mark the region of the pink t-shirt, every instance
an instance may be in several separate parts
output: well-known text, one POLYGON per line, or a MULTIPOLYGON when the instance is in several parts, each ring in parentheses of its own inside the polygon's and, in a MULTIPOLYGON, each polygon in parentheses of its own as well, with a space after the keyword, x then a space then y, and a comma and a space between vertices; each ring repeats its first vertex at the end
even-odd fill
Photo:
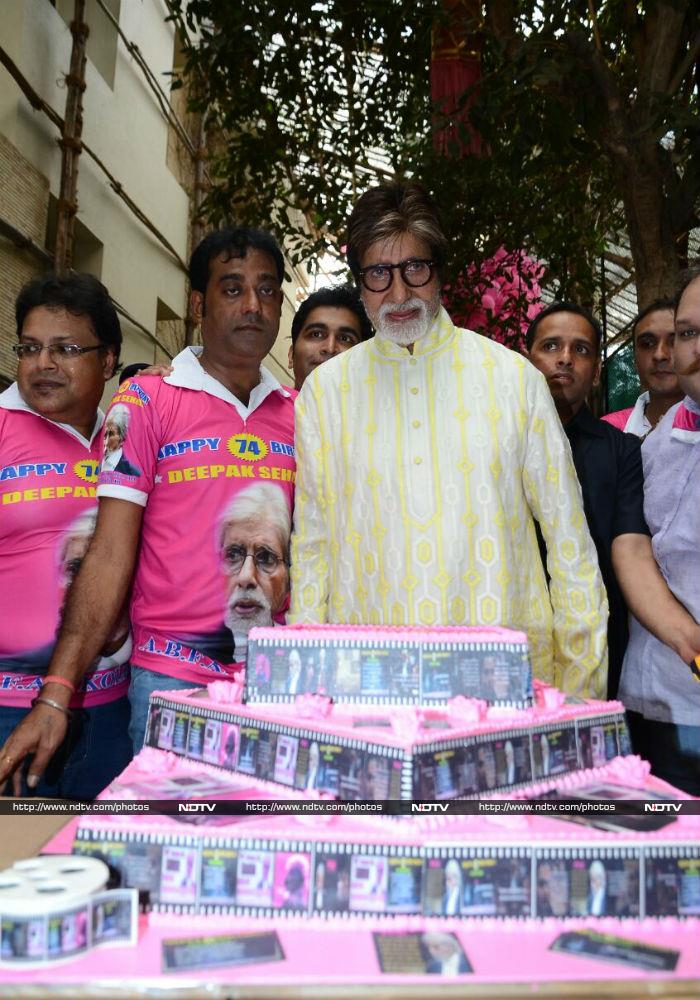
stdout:
POLYGON ((607 414, 600 418, 604 421, 607 422, 618 429, 624 431, 630 416, 634 410, 633 406, 625 409, 607 414))
MULTIPOLYGON (((101 412, 90 442, 72 428, 41 417, 28 407, 15 384, 0 395, 0 626, 0 706, 27 707, 39 691, 52 654, 65 595, 90 540, 97 512, 96 483, 102 451, 101 412)), ((106 703, 126 694, 128 687, 128 660, 130 645, 127 641, 114 655, 99 660, 72 701, 73 708, 106 703)), ((120 635, 126 630, 123 622, 120 635)))
POLYGON ((295 469, 294 444, 294 391, 282 388, 266 371, 247 408, 201 368, 195 354, 188 348, 173 360, 174 373, 166 379, 154 376, 138 377, 122 385, 112 400, 106 419, 106 440, 112 424, 122 424, 120 447, 107 454, 99 477, 98 496, 122 499, 145 506, 130 612, 134 641, 132 664, 201 685, 234 672, 234 633, 226 626, 227 584, 221 554, 221 529, 233 499, 252 489, 246 499, 262 514, 269 506, 269 490, 280 490, 290 514, 293 504, 295 469))

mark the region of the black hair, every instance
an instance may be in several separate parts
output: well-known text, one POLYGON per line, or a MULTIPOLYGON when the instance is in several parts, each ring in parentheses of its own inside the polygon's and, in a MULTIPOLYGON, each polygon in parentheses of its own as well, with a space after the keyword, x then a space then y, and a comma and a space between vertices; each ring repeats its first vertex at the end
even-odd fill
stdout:
POLYGON ((16 335, 20 338, 27 316, 31 310, 40 307, 57 310, 64 310, 76 316, 86 316, 90 321, 96 337, 103 346, 112 348, 118 364, 122 341, 122 334, 117 312, 106 288, 96 277, 86 273, 70 272, 63 275, 51 273, 31 279, 21 290, 15 302, 16 335))
POLYGON ((284 259, 278 243, 272 235, 265 231, 248 227, 228 228, 213 231, 200 242, 191 255, 189 267, 189 277, 192 290, 205 294, 209 277, 211 260, 228 253, 227 260, 233 258, 245 258, 248 249, 261 251, 271 256, 275 265, 280 286, 284 279, 284 259))
POLYGON ((636 326, 651 313, 656 311, 665 310, 674 311, 675 305, 674 299, 667 297, 656 299, 637 313, 631 324, 631 329, 633 333, 633 341, 634 338, 636 326))
POLYGON ((691 283, 700 277, 700 261, 696 260, 695 262, 680 274, 677 294, 673 303, 674 312, 677 311, 682 295, 691 283))
POLYGON ((534 343, 537 329, 540 322, 547 317, 559 313, 571 313, 582 317, 588 322, 594 332, 597 352, 599 352, 603 334, 601 325, 587 309, 575 303, 567 301, 554 303, 542 310, 529 325, 525 338, 527 350, 531 350, 534 343))
POLYGON ((134 363, 124 366, 120 374, 120 378, 122 381, 133 378, 141 371, 151 366, 153 362, 142 362, 138 363, 134 363))
POLYGON ((373 329, 367 316, 359 294, 353 286, 347 285, 332 287, 324 287, 309 295, 299 307, 293 319, 291 329, 292 343, 294 345, 309 315, 315 308, 324 306, 347 309, 356 315, 360 324, 360 335, 362 342, 373 337, 373 329))

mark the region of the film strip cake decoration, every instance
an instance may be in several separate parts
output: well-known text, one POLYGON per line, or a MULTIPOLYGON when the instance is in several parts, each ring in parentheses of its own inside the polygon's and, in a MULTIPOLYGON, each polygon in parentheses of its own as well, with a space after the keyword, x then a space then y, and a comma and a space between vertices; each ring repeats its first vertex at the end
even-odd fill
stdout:
POLYGON ((159 693, 151 698, 146 745, 208 766, 270 782, 289 789, 321 792, 346 800, 429 799, 469 798, 515 789, 541 779, 601 765, 627 751, 628 738, 622 705, 614 702, 582 702, 569 705, 556 690, 537 685, 537 705, 527 709, 488 708, 485 703, 456 698, 447 705, 421 710, 411 706, 373 706, 370 710, 347 704, 331 705, 329 700, 306 694, 293 704, 255 705, 238 702, 239 688, 226 682, 214 682, 206 691, 159 693))
POLYGON ((203 690, 156 692, 151 698, 145 748, 102 798, 170 796, 178 807, 140 817, 96 815, 81 818, 73 851, 106 862, 124 886, 136 889, 145 908, 167 916, 166 924, 209 928, 211 917, 237 917, 246 928, 249 921, 319 921, 332 932, 380 920, 382 934, 452 927, 453 922, 482 921, 479 931, 507 932, 514 923, 543 933, 548 921, 593 920, 608 918, 630 922, 700 918, 700 816, 635 809, 638 802, 654 807, 674 798, 675 790, 649 775, 649 766, 629 754, 629 740, 622 704, 571 698, 531 678, 525 636, 503 630, 411 629, 311 626, 251 632, 246 685, 217 680, 203 690), (633 809, 591 814, 590 803, 632 801, 633 809), (493 815, 502 805, 536 806, 538 814, 493 815), (554 800, 572 811, 553 819, 554 800), (217 815, 200 814, 208 804, 217 815))
POLYGON ((280 628, 253 628, 249 636, 244 701, 252 703, 291 703, 300 694, 324 694, 336 702, 372 705, 444 704, 458 696, 483 700, 491 704, 524 709, 532 704, 533 690, 528 641, 524 633, 502 628, 440 628, 339 626, 335 625, 303 625, 280 628))
POLYGON ((412 826, 412 834, 392 826, 396 844, 385 838, 370 838, 367 823, 347 823, 348 838, 340 839, 331 822, 314 822, 313 829, 290 821, 283 836, 273 835, 270 819, 257 835, 247 826, 216 834, 205 828, 186 834, 165 826, 151 830, 105 829, 101 822, 83 823, 74 846, 76 853, 103 860, 119 873, 123 885, 139 890, 145 905, 155 911, 188 914, 230 913, 266 917, 277 915, 342 919, 351 916, 399 916, 519 919, 525 920, 585 916, 611 916, 621 919, 700 917, 700 844, 690 835, 671 840, 665 830, 648 843, 596 831, 595 837, 557 833, 555 821, 537 818, 529 822, 527 843, 504 837, 502 827, 487 819, 452 817, 441 831, 412 826))
POLYGON ((0 967, 29 968, 73 959, 97 947, 108 945, 132 945, 136 943, 138 912, 137 889, 126 886, 115 890, 106 889, 110 870, 99 858, 68 855, 51 855, 22 860, 0 873, 0 967))

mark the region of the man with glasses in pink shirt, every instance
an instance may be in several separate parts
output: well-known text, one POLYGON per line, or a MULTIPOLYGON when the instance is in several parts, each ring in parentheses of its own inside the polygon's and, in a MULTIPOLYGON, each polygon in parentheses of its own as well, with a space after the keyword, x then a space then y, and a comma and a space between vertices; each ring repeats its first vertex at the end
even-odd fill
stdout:
MULTIPOLYGON (((88 274, 37 277, 22 289, 16 303, 18 380, 0 395, 0 601, 0 739, 5 742, 33 705, 40 720, 61 719, 63 736, 53 745, 44 777, 36 789, 39 794, 77 799, 93 799, 131 759, 132 749, 128 735, 129 629, 120 604, 87 662, 84 676, 74 681, 52 675, 49 665, 68 589, 80 565, 95 526, 97 476, 102 453, 103 413, 97 408, 106 383, 117 369, 122 338, 117 314, 102 283, 88 274)), ((0 760, 3 779, 18 763, 7 749, 0 760)), ((21 768, 15 771, 14 792, 22 791, 21 768)))
MULTIPOLYGON (((239 228, 214 231, 197 246, 190 261, 191 311, 201 330, 202 348, 186 348, 174 360, 168 376, 142 375, 121 384, 105 421, 119 427, 119 462, 104 464, 98 486, 100 509, 94 539, 76 579, 50 670, 69 683, 77 683, 131 586, 130 614, 133 636, 130 731, 136 751, 141 748, 147 727, 149 695, 155 690, 189 688, 239 674, 243 652, 228 624, 230 572, 241 562, 265 571, 273 557, 286 567, 286 548, 277 551, 253 538, 239 540, 246 553, 222 552, 222 528, 235 498, 254 487, 268 486, 278 491, 291 517, 295 474, 293 390, 287 390, 261 365, 278 335, 285 263, 273 237, 259 230, 239 228)), ((63 712, 38 705, 43 717, 29 717, 0 752, 14 761, 34 752, 27 783, 36 782, 64 728, 63 712)), ((258 590, 250 586, 238 606, 244 613, 258 601, 258 590)))

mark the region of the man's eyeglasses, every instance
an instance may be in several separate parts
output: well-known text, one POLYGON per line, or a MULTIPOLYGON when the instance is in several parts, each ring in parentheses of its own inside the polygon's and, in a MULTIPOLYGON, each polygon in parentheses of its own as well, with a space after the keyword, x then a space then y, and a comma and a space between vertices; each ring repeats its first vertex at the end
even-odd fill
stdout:
POLYGON ((365 288, 371 291, 380 292, 388 290, 392 283, 394 270, 399 270, 404 283, 410 287, 422 287, 430 281, 435 267, 435 262, 431 260, 415 258, 411 258, 396 264, 378 264, 370 266, 359 271, 359 275, 365 288))
POLYGON ((231 574, 239 573, 248 557, 252 557, 256 569, 263 573, 271 575, 282 562, 286 564, 286 560, 280 557, 273 551, 263 546, 250 550, 241 545, 230 545, 224 550, 223 558, 226 571, 231 574))
POLYGON ((12 346, 12 349, 19 360, 38 357, 43 350, 47 350, 52 361, 68 360, 76 358, 86 353, 101 349, 106 345, 100 344, 88 347, 84 347, 71 343, 58 343, 47 345, 35 343, 20 343, 12 346))

